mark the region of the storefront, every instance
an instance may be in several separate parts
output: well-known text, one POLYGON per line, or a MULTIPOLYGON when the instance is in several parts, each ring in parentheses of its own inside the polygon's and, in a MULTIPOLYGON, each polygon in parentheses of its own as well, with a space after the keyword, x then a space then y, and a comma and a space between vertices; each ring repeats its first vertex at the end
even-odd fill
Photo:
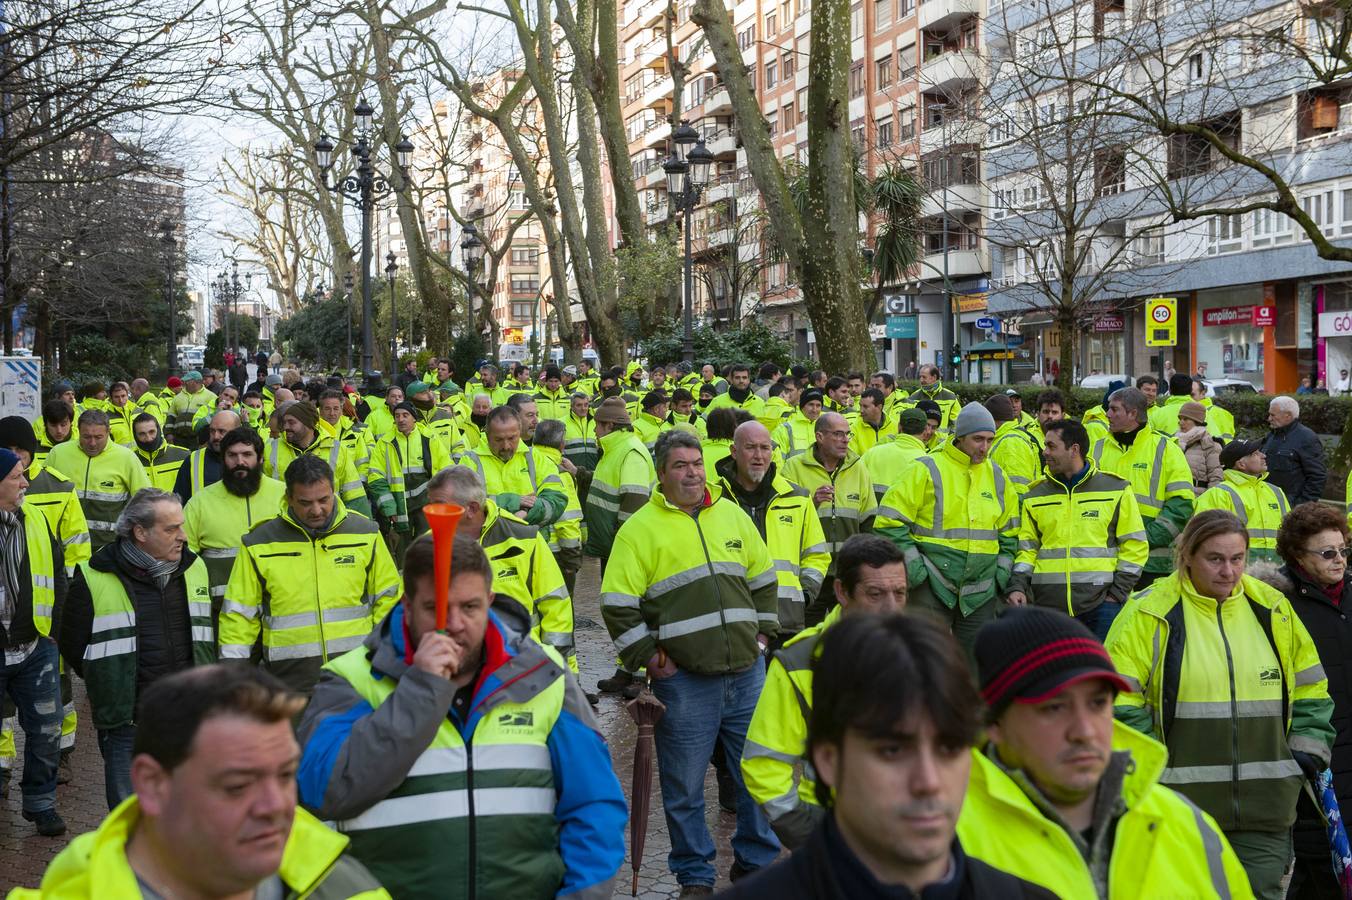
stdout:
POLYGON ((1332 392, 1338 391, 1343 369, 1352 372, 1352 282, 1341 281, 1312 285, 1313 298, 1318 312, 1318 338, 1317 347, 1319 377, 1332 392))
POLYGON ((1196 296, 1194 364, 1200 369, 1203 363, 1208 376, 1250 381, 1258 391, 1264 390, 1269 325, 1261 324, 1270 321, 1271 306, 1265 306, 1263 285, 1254 284, 1209 291, 1199 291, 1196 296))
POLYGON ((1123 373, 1127 371, 1125 365, 1126 349, 1125 334, 1126 322, 1124 314, 1113 311, 1101 313, 1095 316, 1088 330, 1084 333, 1082 343, 1082 375, 1123 373))

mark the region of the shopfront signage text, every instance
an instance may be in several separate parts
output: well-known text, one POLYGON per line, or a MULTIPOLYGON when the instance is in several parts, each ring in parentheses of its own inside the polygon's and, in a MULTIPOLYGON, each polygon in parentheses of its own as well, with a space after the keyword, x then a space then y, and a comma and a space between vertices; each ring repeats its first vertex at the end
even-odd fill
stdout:
POLYGON ((1254 306, 1234 306, 1218 307, 1202 310, 1202 324, 1206 327, 1223 327, 1237 325, 1251 326, 1254 316, 1254 306))
POLYGON ((1114 313, 1099 315, 1093 322, 1092 330, 1099 333, 1118 332, 1124 331, 1125 327, 1125 322, 1121 315, 1114 313))
POLYGON ((1268 305, 1266 306, 1256 306, 1252 308, 1252 325, 1256 328, 1275 327, 1275 307, 1268 305))
POLYGON ((1321 313, 1318 318, 1318 324, 1319 336, 1323 338, 1347 336, 1352 336, 1352 311, 1332 311, 1321 313))

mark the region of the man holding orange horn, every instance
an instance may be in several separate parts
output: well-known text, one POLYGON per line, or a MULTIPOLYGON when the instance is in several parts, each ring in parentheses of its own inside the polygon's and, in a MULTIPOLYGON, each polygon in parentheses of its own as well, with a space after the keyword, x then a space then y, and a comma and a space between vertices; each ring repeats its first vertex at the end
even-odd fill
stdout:
POLYGON ((530 639, 530 616, 513 599, 493 596, 493 567, 482 548, 467 536, 455 538, 443 632, 436 629, 436 582, 433 538, 426 534, 412 543, 405 560, 402 600, 359 648, 327 664, 298 731, 304 748, 297 778, 302 803, 351 838, 349 849, 393 895, 402 898, 510 897, 519 900, 610 898, 614 876, 623 862, 626 804, 606 746, 583 693, 556 652, 530 639))

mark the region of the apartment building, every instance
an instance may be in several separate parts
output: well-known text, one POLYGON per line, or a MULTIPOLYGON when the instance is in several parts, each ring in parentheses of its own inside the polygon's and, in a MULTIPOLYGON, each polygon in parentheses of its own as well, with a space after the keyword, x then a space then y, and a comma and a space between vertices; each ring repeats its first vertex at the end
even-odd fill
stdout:
MULTIPOLYGON (((1332 242, 1352 241, 1352 86, 1319 86, 1295 57, 1297 45, 1318 56, 1321 28, 1317 7, 1280 2, 1249 5, 1241 19, 1227 20, 1220 5, 1105 0, 1077 15, 1069 3, 1006 4, 993 35, 992 97, 1006 96, 1002 117, 1015 127, 991 124, 1004 145, 989 148, 992 240, 1004 244, 993 254, 992 314, 1022 320, 1017 374, 1050 373, 1062 339, 1077 342, 1078 378, 1091 372, 1140 374, 1160 369, 1160 351, 1146 346, 1145 298, 1168 295, 1179 300, 1179 343, 1162 354, 1178 370, 1246 382, 1265 392, 1292 391, 1304 376, 1336 383, 1340 369, 1352 369, 1352 284, 1345 265, 1323 260, 1289 218, 1262 208, 1175 222, 1170 210, 1184 200, 1200 211, 1231 208, 1274 196, 1273 185, 1193 136, 1161 137, 1124 130, 1079 147, 1080 161, 1088 160, 1079 187, 1098 237, 1081 277, 1102 284, 1081 310, 1077 335, 1060 335, 1050 320, 1049 304, 1034 286, 1046 277, 1044 249, 1053 254, 1066 243, 1035 183, 1017 132, 1055 103, 1003 90, 1018 81, 1008 61, 1031 59, 1053 47, 1061 59, 1073 47, 1084 79, 1119 83, 1140 96, 1168 92, 1194 122, 1206 124, 1236 151, 1270 162, 1289 181, 1299 204, 1332 242), (1128 42, 1143 65, 1128 65, 1119 49, 1128 42)), ((1086 122, 1115 99, 1085 96, 1086 122)), ((1049 120, 1055 128, 1072 113, 1065 104, 1049 120)))
MULTIPOLYGON (((927 253, 913 280, 883 287, 891 311, 914 314, 914 336, 891 340, 881 319, 872 325, 881 363, 899 368, 911 360, 934 361, 940 352, 945 270, 950 290, 966 304, 965 320, 983 315, 989 256, 981 240, 980 219, 984 196, 980 174, 981 119, 977 113, 984 66, 979 48, 982 0, 857 0, 852 7, 853 48, 848 115, 865 169, 872 176, 888 160, 899 160, 923 173, 935 194, 925 210, 924 233, 927 253)), ((694 288, 696 315, 716 322, 756 315, 794 341, 800 354, 811 352, 814 340, 798 286, 791 281, 786 264, 770 259, 753 220, 760 203, 732 122, 732 107, 713 60, 685 4, 678 5, 672 41, 690 71, 681 113, 703 136, 716 161, 711 183, 693 217, 694 256, 705 272, 694 288), (729 253, 751 262, 760 275, 752 291, 726 277, 729 253)), ((730 8, 735 32, 778 154, 785 160, 807 158, 807 95, 811 0, 743 0, 730 8)), ((624 112, 636 178, 650 226, 665 226, 669 214, 661 163, 667 157, 673 99, 663 0, 631 0, 622 5, 621 50, 624 112)), ((864 247, 871 242, 876 223, 866 222, 864 247)))

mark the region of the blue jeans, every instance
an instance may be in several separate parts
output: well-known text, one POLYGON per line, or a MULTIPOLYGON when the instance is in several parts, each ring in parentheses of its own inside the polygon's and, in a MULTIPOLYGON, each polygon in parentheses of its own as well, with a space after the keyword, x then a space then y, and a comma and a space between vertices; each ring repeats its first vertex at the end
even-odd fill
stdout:
POLYGON ((109 729, 99 729, 97 733, 99 748, 104 760, 106 800, 110 811, 134 792, 130 777, 130 769, 133 753, 132 753, 136 730, 134 725, 127 725, 109 729))
POLYGON ((0 656, 0 696, 7 693, 15 705, 19 724, 25 734, 24 765, 21 783, 23 812, 34 813, 55 808, 63 709, 61 700, 58 668, 59 654, 55 641, 40 637, 34 650, 21 663, 6 666, 0 656))
POLYGON ((672 677, 654 681, 651 689, 667 710, 655 729, 655 744, 663 806, 672 845, 667 863, 681 885, 715 885, 715 847, 705 819, 705 779, 715 742, 721 740, 737 791, 737 826, 731 842, 735 859, 743 868, 754 869, 770 864, 781 848, 766 819, 743 784, 740 765, 746 733, 765 680, 765 662, 761 659, 744 671, 720 676, 699 675, 679 669, 672 677))
POLYGON ((1122 603, 1107 600, 1088 612, 1075 617, 1083 624, 1091 630, 1101 642, 1105 641, 1108 633, 1116 617, 1123 607, 1122 603))

